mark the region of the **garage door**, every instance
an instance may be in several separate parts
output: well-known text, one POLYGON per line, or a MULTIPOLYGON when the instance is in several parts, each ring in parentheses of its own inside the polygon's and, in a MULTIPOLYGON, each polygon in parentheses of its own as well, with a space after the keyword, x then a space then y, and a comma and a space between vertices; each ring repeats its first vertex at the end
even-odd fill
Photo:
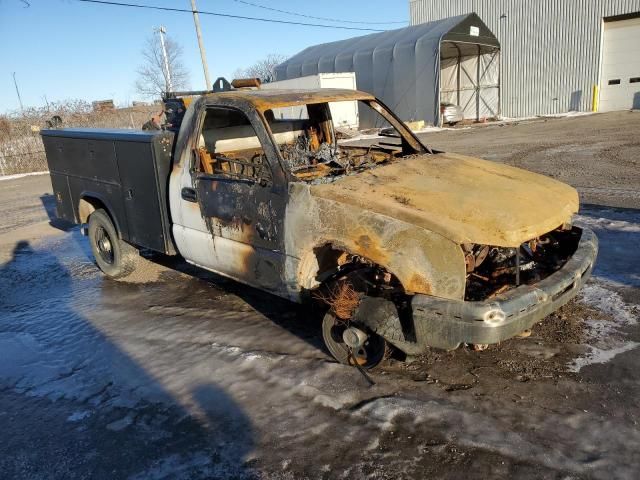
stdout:
POLYGON ((602 72, 600 90, 600 111, 609 111, 640 108, 640 18, 609 22, 604 23, 602 66, 602 72))

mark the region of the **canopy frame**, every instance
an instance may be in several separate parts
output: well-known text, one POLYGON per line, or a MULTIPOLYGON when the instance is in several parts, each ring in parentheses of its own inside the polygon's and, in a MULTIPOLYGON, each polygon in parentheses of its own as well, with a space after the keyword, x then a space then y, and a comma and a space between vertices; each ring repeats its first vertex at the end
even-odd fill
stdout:
MULTIPOLYGON (((442 125, 440 104, 445 98, 449 101, 451 84, 442 85, 443 65, 448 68, 457 60, 455 67, 459 87, 452 98, 454 103, 465 108, 469 117, 478 120, 486 116, 500 116, 500 77, 499 73, 500 43, 475 12, 432 22, 309 47, 276 67, 275 72, 276 80, 286 80, 325 73, 356 72, 357 89, 374 94, 394 110, 403 121, 422 120, 429 124, 442 125)), ((360 126, 364 128, 375 126, 376 119, 368 112, 360 110, 360 126)))

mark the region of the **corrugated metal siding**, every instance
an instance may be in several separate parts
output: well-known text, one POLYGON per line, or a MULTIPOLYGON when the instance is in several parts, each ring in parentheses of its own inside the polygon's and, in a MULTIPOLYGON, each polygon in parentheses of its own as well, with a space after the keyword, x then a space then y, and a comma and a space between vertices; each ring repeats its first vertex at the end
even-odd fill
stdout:
POLYGON ((416 24, 472 12, 477 13, 500 40, 502 51, 502 113, 508 117, 522 117, 531 115, 561 113, 573 110, 590 110, 593 85, 599 82, 600 53, 603 18, 631 13, 640 12, 640 0, 410 0, 411 23, 416 24))

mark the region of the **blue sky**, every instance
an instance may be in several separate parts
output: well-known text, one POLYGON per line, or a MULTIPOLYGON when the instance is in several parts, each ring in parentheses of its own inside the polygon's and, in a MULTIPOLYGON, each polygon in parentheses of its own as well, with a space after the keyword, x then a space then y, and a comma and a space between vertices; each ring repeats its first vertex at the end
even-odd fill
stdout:
MULTIPOLYGON (((185 67, 190 71, 191 88, 204 89, 204 81, 192 15, 185 13, 177 13, 81 3, 74 0, 27 0, 32 5, 26 9, 21 0, 0 0, 0 112, 17 110, 19 106, 12 78, 15 71, 24 106, 43 106, 45 94, 49 102, 73 98, 88 100, 112 98, 120 105, 141 98, 135 91, 136 70, 142 61, 140 52, 146 39, 157 25, 164 24, 169 34, 183 46, 185 67)), ((310 45, 362 35, 368 32, 283 25, 202 15, 201 22, 212 80, 219 76, 231 77, 235 70, 249 65, 270 53, 293 54, 310 45)), ((408 21, 408 0, 326 0, 316 1, 284 0, 247 0, 253 3, 309 15, 359 21, 408 21)), ((230 0, 197 0, 198 9, 232 14, 316 23, 329 23, 260 9, 230 0)), ((190 9, 190 0, 119 0, 125 2, 190 9)), ((371 28, 398 28, 404 25, 380 25, 371 28)))

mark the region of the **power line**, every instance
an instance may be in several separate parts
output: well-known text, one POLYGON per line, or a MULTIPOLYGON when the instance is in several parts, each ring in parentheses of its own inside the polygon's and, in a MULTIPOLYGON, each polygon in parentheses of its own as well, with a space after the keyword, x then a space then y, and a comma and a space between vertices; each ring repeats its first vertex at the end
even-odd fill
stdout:
POLYGON ((318 20, 328 21, 341 23, 358 24, 378 25, 391 24, 404 24, 409 23, 406 21, 397 21, 379 22, 359 21, 355 21, 323 17, 319 17, 288 11, 266 6, 257 4, 243 0, 232 0, 232 1, 254 7, 285 14, 318 20))
MULTIPOLYGON (((301 22, 282 20, 254 17, 236 15, 207 11, 197 10, 197 14, 229 18, 283 24, 314 27, 338 29, 377 32, 381 32, 386 30, 358 27, 352 27, 348 26, 320 24, 301 22)), ((159 6, 101 0, 76 0, 80 2, 97 4, 126 7, 185 13, 194 14, 192 10, 179 8, 163 7, 159 6)))

